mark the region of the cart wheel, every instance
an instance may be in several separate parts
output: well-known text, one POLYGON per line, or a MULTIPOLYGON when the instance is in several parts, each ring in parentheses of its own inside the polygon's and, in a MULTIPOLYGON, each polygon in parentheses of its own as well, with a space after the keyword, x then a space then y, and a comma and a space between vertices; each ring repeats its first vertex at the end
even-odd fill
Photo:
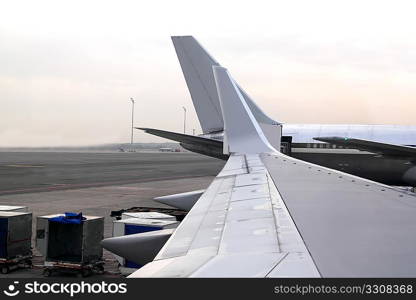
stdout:
POLYGON ((91 270, 89 269, 83 269, 81 272, 82 277, 87 277, 91 275, 91 270))
POLYGON ((50 277, 52 275, 52 271, 49 269, 45 269, 43 272, 43 276, 46 277, 50 277))
POLYGON ((4 274, 8 274, 10 270, 10 268, 6 265, 7 266, 2 266, 1 269, 1 273, 4 274))
POLYGON ((104 270, 105 270, 103 265, 99 265, 95 266, 95 271, 99 274, 104 274, 104 270))
POLYGON ((29 268, 33 268, 33 263, 31 259, 29 259, 25 261, 27 262, 26 263, 29 268))

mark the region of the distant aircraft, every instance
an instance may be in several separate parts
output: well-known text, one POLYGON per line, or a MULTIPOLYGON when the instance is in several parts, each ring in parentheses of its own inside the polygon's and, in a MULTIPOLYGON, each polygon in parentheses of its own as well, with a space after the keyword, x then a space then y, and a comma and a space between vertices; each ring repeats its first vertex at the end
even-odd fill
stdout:
MULTIPOLYGON (((345 172, 372 180, 391 185, 416 186, 416 147, 416 126, 372 125, 333 125, 311 124, 287 124, 274 121, 263 112, 240 86, 236 83, 237 88, 252 112, 262 130, 270 142, 275 148, 292 157, 345 172)), ((221 65, 191 36, 174 36, 172 40, 203 131, 203 135, 195 136, 149 128, 138 128, 148 133, 180 142, 181 146, 191 151, 206 155, 227 160, 229 155, 223 153, 223 137, 224 123, 212 68, 221 65)))
MULTIPOLYGON (((163 230, 102 240, 102 246, 143 266, 129 277, 416 277, 416 196, 412 193, 290 157, 279 151, 279 143, 273 145, 251 106, 238 86, 224 67, 213 66, 212 71, 219 102, 224 135, 223 150, 228 157, 226 165, 206 190, 183 195, 170 198, 170 205, 181 207, 188 206, 189 212, 176 230, 163 230)), ((276 130, 277 141, 281 138, 276 130)))

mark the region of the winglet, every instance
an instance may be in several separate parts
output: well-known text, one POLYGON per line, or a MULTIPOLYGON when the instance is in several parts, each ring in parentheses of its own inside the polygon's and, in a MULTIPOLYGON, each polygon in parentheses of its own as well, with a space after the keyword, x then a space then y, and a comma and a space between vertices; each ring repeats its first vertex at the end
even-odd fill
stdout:
POLYGON ((233 153, 257 153, 278 152, 268 141, 236 84, 229 74, 226 68, 218 66, 213 66, 213 70, 221 107, 224 124, 224 154, 233 153))

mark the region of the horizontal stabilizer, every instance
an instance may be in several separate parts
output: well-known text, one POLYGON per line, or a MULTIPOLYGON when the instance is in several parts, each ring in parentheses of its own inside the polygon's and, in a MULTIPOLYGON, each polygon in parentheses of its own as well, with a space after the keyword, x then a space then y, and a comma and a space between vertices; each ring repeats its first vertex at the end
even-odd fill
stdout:
POLYGON ((137 264, 142 265, 152 261, 163 246, 173 233, 175 229, 163 229, 165 230, 160 230, 142 233, 109 238, 102 240, 101 243, 102 247, 117 255, 122 257, 137 264))
POLYGON ((143 130, 147 133, 154 135, 183 143, 192 144, 196 143, 200 145, 208 145, 206 146, 215 145, 221 147, 222 147, 222 142, 220 141, 206 138, 197 136, 184 134, 173 132, 156 129, 148 128, 134 127, 137 129, 143 130))
POLYGON ((147 133, 169 139, 175 141, 179 142, 182 147, 190 151, 217 158, 227 160, 229 155, 223 155, 223 142, 220 140, 212 139, 199 136, 190 135, 184 134, 161 130, 148 128, 140 128, 136 127, 136 129, 144 130, 147 133))
POLYGON ((416 148, 412 147, 392 144, 383 143, 361 139, 349 138, 338 137, 325 137, 313 138, 316 140, 324 142, 338 146, 342 146, 346 148, 354 149, 371 152, 387 156, 394 156, 402 158, 416 158, 416 148))

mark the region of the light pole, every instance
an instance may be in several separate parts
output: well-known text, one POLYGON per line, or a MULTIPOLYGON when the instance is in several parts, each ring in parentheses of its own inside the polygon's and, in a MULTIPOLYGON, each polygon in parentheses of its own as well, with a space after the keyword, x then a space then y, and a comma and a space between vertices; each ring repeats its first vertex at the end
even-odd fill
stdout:
POLYGON ((133 130, 134 114, 134 106, 135 102, 133 98, 130 98, 130 99, 132 103, 132 113, 131 128, 131 145, 133 145, 133 130))
POLYGON ((183 124, 184 130, 184 134, 186 134, 186 109, 184 106, 182 107, 184 111, 184 126, 183 124))

